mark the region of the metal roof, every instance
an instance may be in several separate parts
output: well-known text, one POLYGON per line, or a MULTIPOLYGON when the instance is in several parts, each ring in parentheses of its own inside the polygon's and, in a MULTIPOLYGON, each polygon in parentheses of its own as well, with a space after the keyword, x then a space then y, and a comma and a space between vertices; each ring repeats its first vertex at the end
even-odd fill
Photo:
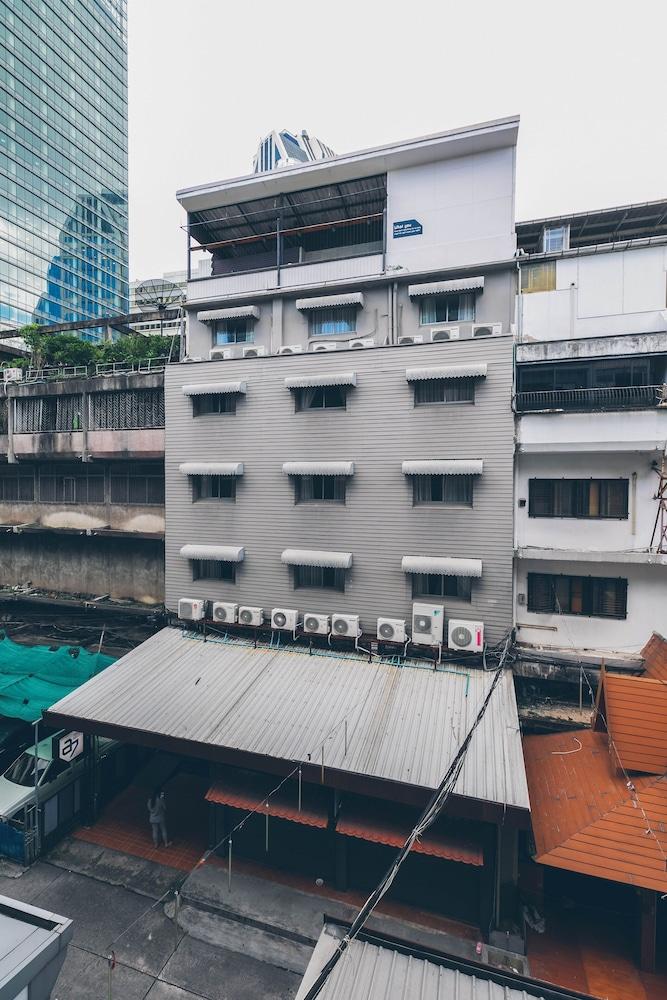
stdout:
POLYGON ((429 574, 436 574, 480 578, 482 574, 482 560, 473 559, 411 555, 407 555, 402 558, 402 569, 404 573, 429 574))
POLYGON ((248 384, 244 381, 235 381, 231 382, 213 382, 189 384, 182 385, 182 393, 187 396, 202 395, 246 394, 248 384))
POLYGON ((516 227, 518 247, 531 254, 542 252, 542 235, 544 228, 568 224, 570 231, 569 245, 571 249, 655 237, 667 236, 667 199, 657 201, 621 206, 605 209, 574 213, 517 223, 516 227))
POLYGON ((356 372, 329 372, 317 375, 308 375, 289 377, 285 379, 285 386, 290 389, 297 388, 305 388, 323 386, 330 386, 347 385, 356 386, 357 380, 356 372))
POLYGON ((213 544, 186 544, 180 548, 180 556, 186 559, 195 560, 216 560, 232 562, 240 562, 244 560, 245 554, 245 550, 243 546, 228 546, 213 544))
POLYGON ((483 460, 473 459, 463 460, 421 459, 402 462, 402 472, 406 475, 481 475, 483 471, 483 460))
POLYGON ((484 285, 484 276, 478 276, 476 277, 465 277, 449 280, 410 285, 408 287, 408 294, 411 298, 416 297, 437 295, 462 291, 483 289, 484 285))
POLYGON ((337 295, 303 298, 297 299, 295 305, 297 310, 302 311, 316 310, 351 305, 356 305, 363 308, 364 298, 362 292, 350 292, 337 295))
POLYGON ((621 764, 627 771, 661 775, 667 773, 667 686, 661 679, 648 676, 627 676, 611 673, 602 668, 598 689, 593 728, 597 731, 607 731, 613 741, 613 748, 621 764))
POLYGON ((411 382, 416 381, 446 379, 487 377, 487 363, 467 364, 431 367, 410 368, 406 370, 406 379, 411 382))
POLYGON ((645 669, 648 676, 667 682, 667 640, 657 632, 654 632, 648 642, 641 651, 645 669))
POLYGON ((285 474, 297 476, 319 475, 326 476, 350 476, 354 475, 354 462, 348 461, 301 461, 297 462, 289 462, 283 463, 282 470, 285 474))
POLYGON ((345 569, 351 568, 353 560, 353 553, 336 551, 301 549, 285 549, 281 555, 281 561, 286 565, 306 566, 327 567, 345 569))
MULTIPOLYGON (((89 730, 95 724, 128 729, 196 743, 205 757, 207 748, 225 748, 292 762, 320 762, 323 748, 325 768, 428 789, 436 789, 475 717, 492 681, 492 673, 455 668, 434 671, 430 663, 399 666, 375 659, 370 663, 356 656, 308 655, 308 649, 279 650, 208 639, 166 627, 49 710, 68 726, 76 719, 89 730), (345 751, 344 720, 347 724, 347 755, 345 751)), ((527 811, 529 804, 512 673, 508 670, 497 688, 474 736, 454 793, 527 811)))

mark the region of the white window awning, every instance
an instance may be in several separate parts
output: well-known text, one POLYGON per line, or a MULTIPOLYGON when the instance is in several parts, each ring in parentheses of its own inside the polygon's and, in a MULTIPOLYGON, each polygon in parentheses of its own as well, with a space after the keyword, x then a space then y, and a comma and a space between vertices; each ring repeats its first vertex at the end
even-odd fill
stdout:
POLYGON ((359 292, 327 296, 304 298, 296 300, 296 308, 300 311, 305 311, 354 305, 359 307, 363 307, 363 293, 359 292))
POLYGON ((402 561, 402 569, 404 573, 419 574, 431 574, 451 576, 473 577, 478 578, 482 576, 482 561, 473 559, 432 557, 426 556, 403 556, 402 561))
POLYGON ((326 476, 350 476, 354 475, 354 462, 311 462, 303 461, 301 462, 290 462, 284 463, 282 467, 283 473, 288 475, 301 476, 317 475, 326 476))
POLYGON ((481 475, 483 471, 483 460, 447 460, 433 459, 431 460, 421 460, 403 461, 402 466, 402 472, 406 475, 481 475))
POLYGON ((315 375, 308 375, 285 378, 285 387, 291 389, 300 388, 306 388, 323 386, 347 385, 356 386, 357 377, 355 372, 332 372, 315 375))
POLYGON ((183 384, 182 391, 185 396, 208 395, 245 394, 247 390, 247 383, 243 381, 236 381, 234 382, 212 382, 193 384, 183 384))
POLYGON ((179 465, 179 470, 182 474, 190 476, 206 476, 210 475, 223 476, 241 476, 245 473, 243 463, 196 462, 190 462, 179 465))
POLYGON ((260 316, 260 312, 258 306, 249 306, 239 306, 222 309, 202 311, 197 313, 197 319, 202 322, 210 322, 221 321, 230 319, 243 318, 258 320, 260 316))
POLYGON ((410 382, 414 381, 448 379, 485 377, 487 373, 487 363, 456 365, 432 367, 412 368, 406 370, 406 379, 410 382))
POLYGON ((453 293, 461 291, 481 290, 484 286, 484 276, 477 276, 475 277, 462 278, 443 281, 418 284, 408 286, 408 294, 410 298, 453 293))
POLYGON ((281 560, 284 564, 300 566, 313 566, 346 569, 352 568, 352 553, 316 550, 287 549, 282 552, 281 560))
POLYGON ((181 557, 192 560, 209 560, 216 561, 233 562, 237 563, 243 561, 245 553, 244 547, 240 546, 206 545, 204 544, 186 544, 180 550, 181 557))

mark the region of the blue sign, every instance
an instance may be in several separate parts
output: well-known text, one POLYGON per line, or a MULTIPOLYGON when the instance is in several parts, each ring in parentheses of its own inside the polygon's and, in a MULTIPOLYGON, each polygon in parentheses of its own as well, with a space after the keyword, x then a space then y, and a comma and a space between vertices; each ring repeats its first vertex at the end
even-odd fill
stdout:
POLYGON ((393 223, 393 239, 399 238, 420 235, 423 233, 423 228, 420 222, 415 219, 409 219, 396 222, 393 223))

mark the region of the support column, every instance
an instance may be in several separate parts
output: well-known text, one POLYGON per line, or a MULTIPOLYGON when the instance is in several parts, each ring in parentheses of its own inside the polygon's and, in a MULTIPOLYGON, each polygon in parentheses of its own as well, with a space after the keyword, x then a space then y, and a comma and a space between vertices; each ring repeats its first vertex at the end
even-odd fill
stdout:
POLYGON ((7 416, 7 428, 8 444, 7 461, 11 464, 16 463, 16 459, 14 449, 14 442, 13 438, 14 434, 15 416, 15 395, 9 392, 7 387, 6 392, 7 416))
POLYGON ((507 923, 516 922, 518 901, 518 829, 505 826, 499 826, 496 859, 496 926, 501 927, 507 923))
POLYGON ((653 890, 641 888, 639 892, 640 902, 640 967, 642 971, 655 972, 656 960, 657 899, 657 893, 653 890))
POLYGON ((348 875, 347 838, 335 832, 334 837, 335 882, 336 889, 340 891, 347 891, 348 887, 348 875))

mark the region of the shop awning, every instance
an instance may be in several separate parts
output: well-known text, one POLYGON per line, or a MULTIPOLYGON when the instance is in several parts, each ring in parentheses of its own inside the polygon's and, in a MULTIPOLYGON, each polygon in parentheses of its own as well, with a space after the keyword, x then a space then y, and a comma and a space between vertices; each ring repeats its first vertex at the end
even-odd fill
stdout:
POLYGON ((416 381, 483 377, 487 376, 487 367, 485 363, 476 364, 441 366, 434 367, 412 368, 406 370, 406 378, 408 382, 416 381))
POLYGON ((246 772, 235 772, 228 770, 225 775, 214 782, 206 793, 206 801, 246 811, 256 810, 262 814, 317 828, 326 829, 328 822, 328 811, 326 793, 311 785, 303 784, 301 807, 299 811, 298 779, 296 775, 268 798, 267 796, 278 782, 273 778, 246 772))
MULTIPOLYGON (((405 810, 395 806, 387 807, 379 801, 367 804, 359 802, 344 805, 335 830, 340 834, 401 849, 413 827, 413 822, 405 810)), ((462 825, 450 829, 432 828, 412 847, 415 852, 475 866, 483 866, 483 848, 478 834, 462 825)))
POLYGON ((403 461, 402 466, 402 472, 406 475, 481 475, 483 471, 483 460, 448 460, 432 459, 430 460, 421 460, 403 461))
POLYGON ((409 298, 452 293, 461 291, 480 290, 484 287, 484 276, 474 276, 476 277, 461 278, 443 281, 409 285, 408 290, 409 298))
POLYGON ((246 318, 259 319, 260 313, 258 306, 238 306, 222 309, 203 311, 197 313, 197 320, 204 322, 209 322, 220 321, 229 319, 246 318))
POLYGON ((244 472, 244 467, 243 463, 195 462, 189 462, 179 465, 179 470, 183 475, 198 476, 216 475, 219 476, 242 476, 244 472))
POLYGON ((212 382, 193 384, 183 384, 182 391, 185 396, 208 395, 245 394, 247 389, 247 382, 239 381, 233 382, 212 382))
POLYGON ((296 299, 296 306, 297 310, 304 311, 338 307, 352 305, 363 307, 363 293, 358 292, 344 294, 296 299))
POLYGON ((285 385, 288 389, 338 385, 345 385, 356 386, 356 372, 330 372, 316 375, 307 375, 296 377, 290 377, 285 379, 285 385))
POLYGON ((281 560, 285 565, 312 566, 347 569, 352 566, 353 553, 332 551, 288 549, 282 552, 281 560))
POLYGON ((288 462, 283 464, 282 469, 284 474, 299 476, 317 475, 326 476, 350 476, 354 475, 354 462, 288 462))
POLYGON ((425 574, 435 574, 451 576, 473 577, 478 578, 482 576, 482 561, 474 559, 454 558, 446 558, 427 556, 403 556, 402 561, 402 569, 404 573, 425 574))
POLYGON ((213 560, 227 562, 240 562, 244 560, 244 547, 240 546, 206 545, 204 544, 187 544, 180 548, 180 554, 183 558, 190 559, 213 560))

